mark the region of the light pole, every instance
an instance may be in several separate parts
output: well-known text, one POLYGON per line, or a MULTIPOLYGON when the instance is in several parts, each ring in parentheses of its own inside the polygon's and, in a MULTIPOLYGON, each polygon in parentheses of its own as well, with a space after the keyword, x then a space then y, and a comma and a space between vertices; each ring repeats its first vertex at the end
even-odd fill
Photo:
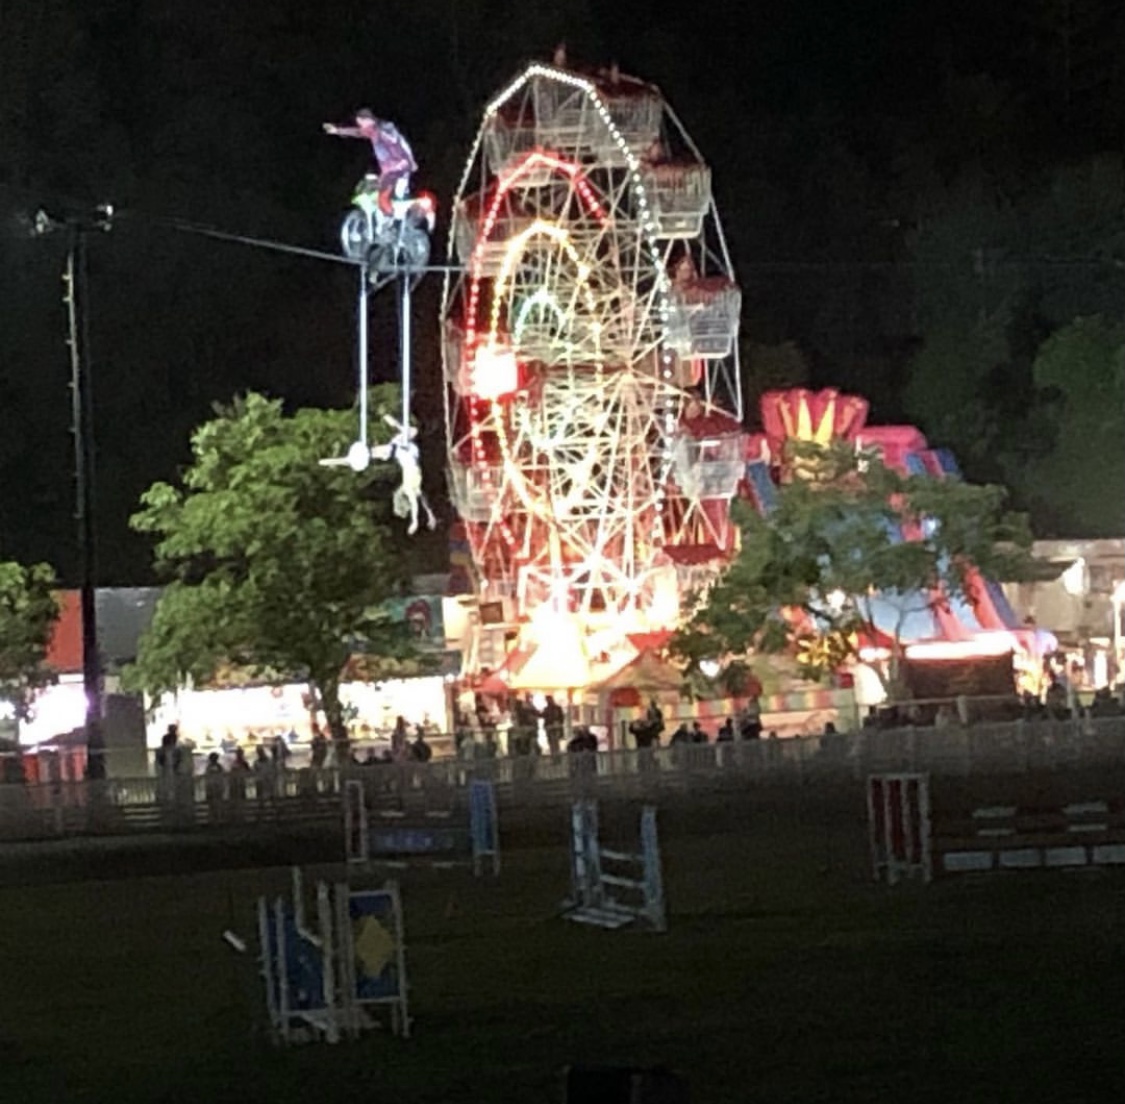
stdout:
POLYGON ((44 235, 63 228, 69 237, 63 280, 67 310, 71 379, 71 410, 74 451, 77 531, 81 565, 80 596, 82 626, 83 680, 85 699, 85 735, 88 779, 104 779, 106 772, 102 727, 103 709, 102 671, 98 643, 96 603, 97 570, 95 508, 95 470, 92 378, 89 351, 87 299, 86 236, 89 231, 107 232, 112 226, 113 206, 106 204, 97 206, 91 215, 70 215, 58 221, 42 210, 37 213, 34 224, 36 234, 44 235))
POLYGON ((1125 580, 1116 582, 1111 598, 1113 618, 1112 644, 1113 648, 1114 672, 1115 683, 1122 681, 1122 676, 1125 672, 1125 653, 1122 646, 1123 641, 1122 616, 1125 609, 1125 580))

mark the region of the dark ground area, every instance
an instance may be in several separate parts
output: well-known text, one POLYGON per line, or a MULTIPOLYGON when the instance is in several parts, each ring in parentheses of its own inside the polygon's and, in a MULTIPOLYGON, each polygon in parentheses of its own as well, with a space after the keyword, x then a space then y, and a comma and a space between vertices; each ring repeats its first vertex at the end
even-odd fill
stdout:
MULTIPOLYGON (((250 936, 256 895, 287 892, 289 862, 313 864, 340 856, 336 826, 303 829, 299 838, 238 836, 6 847, 0 854, 0 979, 0 1099, 18 1101, 398 1100, 403 1102, 562 1101, 562 1070, 568 1063, 664 1063, 688 1077, 695 1102, 794 1101, 1116 1101, 1125 1096, 1125 938, 1125 879, 1120 871, 1005 875, 886 889, 870 883, 862 794, 858 781, 816 791, 793 789, 666 799, 659 814, 671 926, 666 935, 590 930, 555 918, 568 881, 564 809, 503 810, 504 868, 498 882, 463 873, 410 871, 403 879, 414 1035, 408 1042, 374 1034, 354 1044, 274 1050, 266 1040, 260 985, 252 956, 236 956, 220 939, 226 927, 250 936)), ((638 806, 602 802, 602 837, 607 844, 636 840, 638 806)), ((339 876, 342 868, 321 865, 306 876, 339 876)))

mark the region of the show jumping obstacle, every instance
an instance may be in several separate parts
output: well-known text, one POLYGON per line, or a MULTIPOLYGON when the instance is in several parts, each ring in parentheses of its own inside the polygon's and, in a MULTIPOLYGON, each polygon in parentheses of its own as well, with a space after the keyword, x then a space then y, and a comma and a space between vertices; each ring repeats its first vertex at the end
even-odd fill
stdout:
POLYGON ((873 876, 892 885, 904 879, 918 878, 927 883, 934 878, 964 873, 1010 870, 1105 867, 1125 865, 1125 802, 1120 798, 1048 802, 1040 798, 1022 804, 992 804, 957 808, 955 801, 932 803, 930 776, 922 774, 881 774, 868 777, 867 797, 873 876))
POLYGON ((599 839, 597 801, 580 799, 572 805, 570 847, 572 890, 571 897, 565 904, 564 916, 577 922, 613 929, 633 924, 656 931, 666 931, 667 923, 655 807, 645 805, 641 817, 641 850, 638 854, 602 848, 599 839))
POLYGON ((343 805, 346 861, 350 864, 375 865, 403 868, 418 864, 439 868, 472 865, 474 875, 479 876, 489 864, 492 875, 498 875, 500 868, 498 822, 494 784, 486 779, 469 781, 467 809, 456 802, 452 808, 411 812, 396 810, 369 810, 364 782, 349 779, 345 784, 343 805))

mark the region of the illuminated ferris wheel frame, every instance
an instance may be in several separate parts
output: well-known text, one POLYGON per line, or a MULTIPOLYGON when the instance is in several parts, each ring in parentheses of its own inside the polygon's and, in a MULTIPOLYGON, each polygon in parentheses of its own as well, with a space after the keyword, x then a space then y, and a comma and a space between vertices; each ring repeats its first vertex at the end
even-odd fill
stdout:
MULTIPOLYGON (((646 166, 628 140, 596 82, 550 66, 532 65, 488 105, 458 190, 457 210, 463 210, 474 165, 482 171, 477 210, 459 228, 472 230, 472 246, 451 233, 450 260, 462 259, 467 271, 456 279, 446 272, 442 317, 461 321, 455 341, 446 341, 447 425, 453 498, 467 523, 483 595, 514 598, 523 611, 537 603, 565 601, 589 618, 597 609, 612 617, 652 600, 650 585, 664 546, 676 542, 673 468, 688 405, 741 418, 737 344, 722 364, 706 361, 686 387, 682 361, 668 339, 675 323, 670 257, 677 248, 693 256, 682 235, 666 239, 646 186, 646 166), (484 145, 515 98, 546 83, 578 97, 586 130, 597 128, 612 165, 565 142, 533 144, 511 157, 501 172, 489 167, 484 145)), ((709 192, 706 211, 716 242, 693 241, 697 266, 732 277, 725 241, 709 192)), ((704 162, 662 97, 659 106, 699 165, 704 162)), ((680 502, 677 517, 691 514, 680 502)))

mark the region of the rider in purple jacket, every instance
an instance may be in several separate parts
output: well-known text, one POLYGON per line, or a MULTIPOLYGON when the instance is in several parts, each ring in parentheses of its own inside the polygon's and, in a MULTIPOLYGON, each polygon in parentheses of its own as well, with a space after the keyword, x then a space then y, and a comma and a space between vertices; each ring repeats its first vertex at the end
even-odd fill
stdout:
POLYGON ((329 123, 324 124, 324 132, 333 135, 370 141, 379 170, 379 207, 387 216, 392 213, 391 201, 394 196, 403 197, 409 192, 410 175, 418 169, 410 145, 392 122, 376 118, 369 109, 364 108, 355 113, 355 126, 339 126, 329 123))

